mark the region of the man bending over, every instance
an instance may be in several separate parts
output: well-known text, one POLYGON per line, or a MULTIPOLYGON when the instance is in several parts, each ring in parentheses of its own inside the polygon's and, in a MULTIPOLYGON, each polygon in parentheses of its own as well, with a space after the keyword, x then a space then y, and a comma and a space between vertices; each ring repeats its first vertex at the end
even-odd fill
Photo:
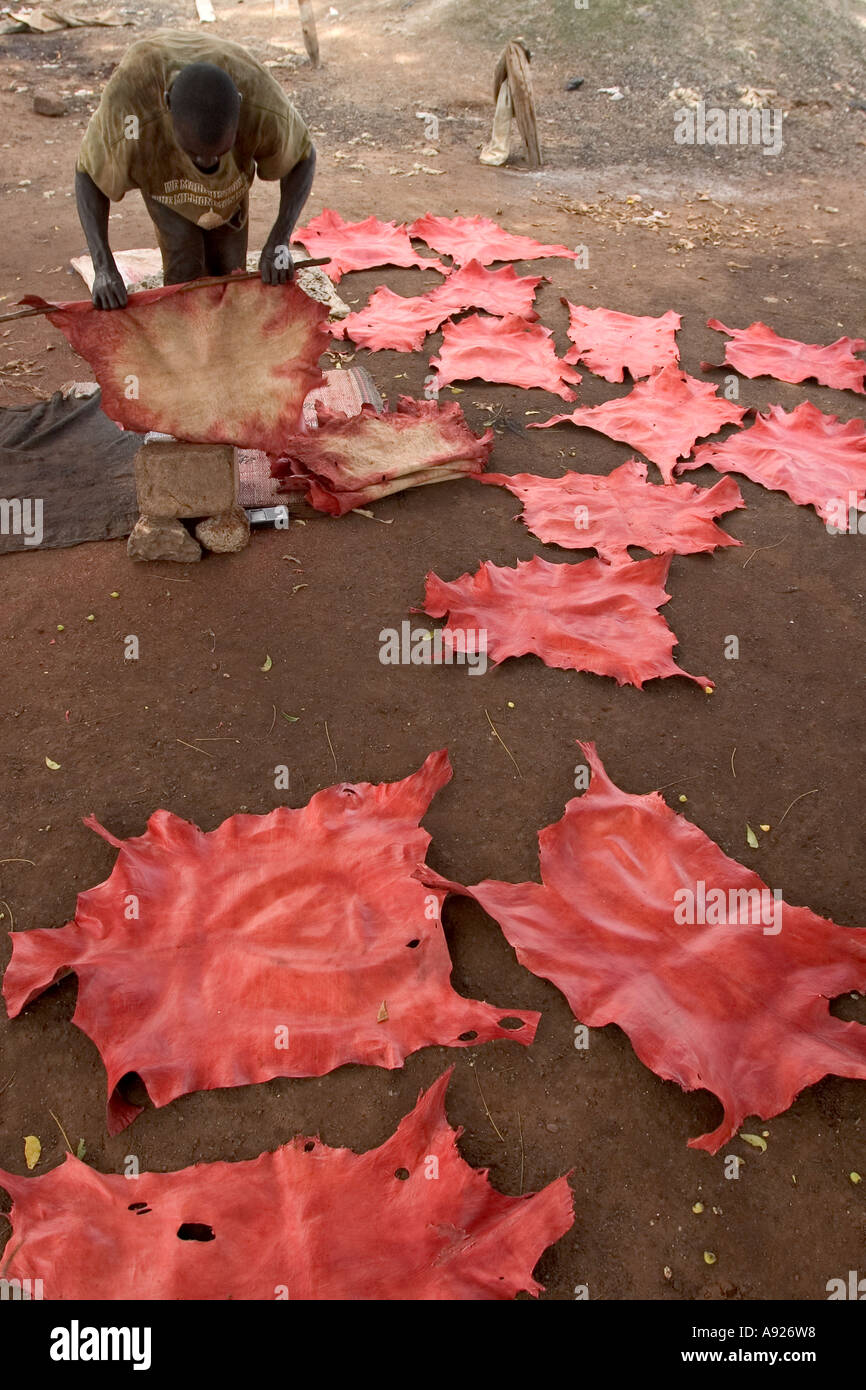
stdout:
POLYGON ((279 211, 261 254, 261 279, 267 284, 284 284, 293 277, 289 240, 312 183, 316 157, 305 123, 274 78, 243 47, 226 40, 182 32, 164 32, 131 45, 110 79, 84 136, 76 166, 75 189, 79 215, 94 266, 93 305, 105 310, 125 306, 128 295, 108 243, 109 204, 138 187, 156 229, 166 285, 246 269, 249 189, 254 177, 281 183, 279 211))

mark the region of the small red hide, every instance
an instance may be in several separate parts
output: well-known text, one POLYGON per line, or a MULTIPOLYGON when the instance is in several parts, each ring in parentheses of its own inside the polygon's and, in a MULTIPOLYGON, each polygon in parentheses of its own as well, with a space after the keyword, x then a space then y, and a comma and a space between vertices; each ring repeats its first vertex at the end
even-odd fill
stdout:
MULTIPOLYGON (((724 363, 749 378, 767 375, 796 384, 813 377, 821 385, 863 393, 866 389, 866 362, 853 355, 866 347, 866 340, 843 337, 828 345, 823 346, 779 337, 772 328, 758 320, 743 330, 729 328, 716 319, 707 320, 709 328, 732 336, 732 340, 726 344, 724 363)), ((713 369, 713 364, 701 363, 704 370, 713 369)))
POLYGON ((433 796, 452 776, 446 752, 440 751, 403 782, 342 784, 319 791, 302 809, 278 808, 266 815, 236 814, 208 834, 164 809, 152 814, 144 835, 117 841, 91 817, 87 822, 120 851, 107 881, 79 895, 75 919, 63 928, 12 933, 13 954, 3 984, 10 1018, 71 969, 79 976, 78 1002, 73 1021, 94 1041, 107 1067, 109 1132, 124 1129, 141 1109, 125 1102, 116 1088, 124 1074, 137 1071, 157 1108, 188 1092, 249 1084, 279 1076, 319 1076, 349 1062, 395 1068, 421 1046, 473 1046, 498 1037, 531 1043, 539 1016, 461 998, 450 986, 451 962, 438 914, 418 876, 431 837, 418 826, 433 796), (502 1016, 521 1020, 518 1028, 502 1027, 502 1016), (129 902, 136 902, 137 917, 126 917, 129 902))
POLYGON ((545 422, 531 423, 527 428, 545 428, 565 422, 597 430, 638 450, 658 466, 666 483, 671 482, 676 461, 690 453, 697 439, 716 432, 729 423, 740 423, 746 410, 717 397, 715 384, 698 381, 671 364, 644 381, 638 382, 626 396, 613 399, 595 407, 580 407, 570 414, 555 415, 545 422))
POLYGON ((688 1090, 705 1088, 721 1100, 725 1116, 716 1130, 688 1142, 712 1154, 729 1141, 749 1114, 768 1119, 786 1110, 801 1090, 828 1075, 866 1079, 866 1027, 830 1016, 828 1001, 846 991, 866 989, 866 932, 840 927, 805 908, 789 906, 769 890, 756 873, 730 858, 697 827, 670 809, 659 794, 633 795, 621 791, 608 777, 592 743, 580 744, 593 772, 589 790, 568 803, 563 818, 539 833, 541 881, 517 884, 488 880, 467 890, 500 925, 524 966, 562 989, 576 1018, 591 1027, 617 1023, 628 1035, 639 1058, 658 1075, 688 1090))
POLYGON ((506 231, 490 219, 481 216, 448 218, 425 214, 409 226, 409 235, 422 240, 435 250, 451 256, 456 264, 464 264, 473 259, 485 264, 495 261, 508 261, 558 257, 578 260, 578 253, 564 246, 542 244, 528 237, 515 235, 506 231))
POLYGON ((508 1300, 524 1289, 536 1296, 542 1289, 531 1272, 546 1248, 563 1236, 573 1224, 572 1194, 563 1176, 537 1193, 520 1197, 504 1196, 460 1157, 456 1143, 461 1133, 447 1122, 444 1103, 449 1071, 419 1098, 416 1107, 381 1146, 362 1154, 301 1138, 250 1161, 203 1163, 174 1172, 143 1172, 133 1181, 120 1174, 101 1174, 69 1154, 58 1168, 31 1178, 0 1172, 0 1183, 14 1198, 6 1278, 42 1279, 44 1298, 54 1301, 341 1300, 508 1300))
POLYGON ((695 469, 707 464, 721 472, 737 472, 768 489, 785 492, 797 505, 811 505, 826 522, 846 530, 850 509, 861 509, 866 498, 866 428, 861 418, 842 422, 836 416, 823 414, 811 402, 804 402, 787 414, 781 406, 771 405, 766 413, 758 413, 754 425, 724 441, 699 446, 690 459, 677 463, 677 472, 695 469))
POLYGON ((304 490, 308 501, 319 510, 338 516, 394 492, 480 473, 485 466, 492 448, 493 432, 489 429, 479 438, 472 433, 457 402, 442 404, 401 396, 394 411, 377 412, 371 404, 363 404, 360 413, 348 418, 317 407, 319 428, 289 440, 281 456, 271 462, 272 475, 282 479, 282 489, 304 490))
POLYGON ((453 271, 443 283, 424 295, 409 298, 397 295, 385 286, 377 289, 363 309, 332 325, 332 336, 351 339, 356 344, 372 350, 416 351, 420 348, 427 333, 435 331, 445 319, 469 307, 479 308, 498 315, 515 314, 531 322, 538 318, 532 307, 535 292, 543 277, 520 277, 509 264, 494 271, 487 270, 476 260, 453 271))
POLYGON ((419 350, 427 334, 435 331, 451 311, 440 304, 430 295, 407 297, 396 294, 386 286, 381 286, 374 291, 364 308, 330 325, 333 338, 350 340, 358 346, 374 351, 387 350, 410 352, 419 350))
MULTIPOLYGON (((304 398, 325 380, 318 364, 327 341, 327 308, 294 285, 266 286, 258 278, 201 287, 169 286, 130 295, 127 307, 111 311, 97 310, 89 300, 62 304, 47 316, 92 367, 102 392, 101 408, 117 425, 141 433, 156 430, 186 441, 224 443, 276 453, 285 438, 300 427, 304 398)), ((24 302, 44 306, 46 301, 30 296, 24 302)))
POLYGON ((591 309, 584 306, 577 306, 563 299, 569 310, 570 321, 567 334, 575 346, 564 359, 574 363, 581 362, 593 373, 612 383, 623 382, 626 369, 634 380, 646 377, 670 363, 677 364, 680 357, 675 335, 681 324, 681 316, 672 310, 659 317, 635 316, 602 308, 591 309))
POLYGON ((588 671, 640 687, 650 678, 683 675, 706 690, 714 684, 708 678, 689 675, 671 659, 676 637, 657 610, 671 598, 664 588, 670 564, 670 555, 613 567, 593 558, 577 564, 552 564, 537 557, 512 569, 485 562, 474 575, 466 574, 449 584, 433 573, 428 573, 423 611, 437 618, 448 614, 447 630, 474 634, 475 650, 486 650, 496 664, 510 657, 534 653, 549 667, 588 671))
POLYGON ((443 267, 437 259, 421 257, 412 247, 406 225, 380 221, 373 216, 357 223, 347 223, 332 209, 324 209, 321 214, 294 232, 293 239, 305 246, 312 257, 331 256, 330 261, 322 268, 335 284, 345 272, 386 265, 421 268, 442 271, 443 267))
POLYGON ((714 548, 741 544, 715 524, 714 517, 745 505, 739 489, 729 477, 709 489, 674 483, 659 485, 647 483, 647 464, 633 458, 606 476, 571 472, 554 479, 524 473, 511 476, 493 473, 479 476, 478 481, 506 487, 523 501, 523 519, 529 530, 542 541, 573 549, 594 548, 605 562, 616 565, 630 563, 629 546, 640 547, 656 554, 711 552, 714 548))
POLYGON ((440 387, 457 380, 482 379, 486 381, 547 390, 570 402, 576 398, 569 386, 581 382, 581 375, 557 357, 551 331, 537 323, 530 323, 516 315, 496 318, 473 314, 458 322, 444 323, 442 344, 439 356, 431 359, 429 366, 437 372, 436 385, 440 387))

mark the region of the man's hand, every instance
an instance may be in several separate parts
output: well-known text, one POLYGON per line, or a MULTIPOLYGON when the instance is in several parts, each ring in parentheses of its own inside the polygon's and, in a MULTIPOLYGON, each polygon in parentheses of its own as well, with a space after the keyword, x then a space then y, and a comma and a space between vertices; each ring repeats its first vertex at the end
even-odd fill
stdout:
POLYGON ((263 283, 273 285, 290 283, 294 277, 294 268, 289 247, 286 242, 275 241, 270 236, 262 251, 260 261, 260 275, 263 283))
POLYGON ((114 309, 124 307, 127 303, 127 294, 123 279, 118 270, 108 244, 107 234, 109 215, 109 199, 83 170, 77 170, 75 176, 75 193, 79 215, 93 262, 95 275, 92 291, 92 301, 95 307, 102 309, 114 309))
POLYGON ((273 285, 290 283, 295 276, 290 249, 291 236, 301 209, 309 193, 316 162, 315 151, 311 148, 309 154, 280 180, 281 193, 279 210, 273 226, 261 254, 260 271, 263 283, 273 285))
POLYGON ((123 278, 116 266, 101 270, 96 273, 92 290, 92 303, 99 309, 115 309, 125 307, 127 303, 128 297, 123 278))

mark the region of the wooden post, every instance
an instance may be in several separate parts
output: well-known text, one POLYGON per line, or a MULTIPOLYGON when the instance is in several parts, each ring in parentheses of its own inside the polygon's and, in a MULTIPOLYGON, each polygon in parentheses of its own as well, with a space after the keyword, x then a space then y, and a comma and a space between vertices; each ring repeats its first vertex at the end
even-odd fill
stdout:
POLYGON ((298 0, 304 41, 307 54, 313 67, 319 67, 319 49, 312 0, 298 0))

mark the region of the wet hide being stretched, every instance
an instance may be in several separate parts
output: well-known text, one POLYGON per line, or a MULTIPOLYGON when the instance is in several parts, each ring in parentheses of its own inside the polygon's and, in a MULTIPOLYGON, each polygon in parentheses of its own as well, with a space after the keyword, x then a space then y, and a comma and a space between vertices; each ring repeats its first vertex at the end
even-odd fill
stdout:
MULTIPOLYGON (((102 409, 118 425, 141 434, 155 430, 189 442, 224 443, 276 453, 285 437, 300 429, 304 398, 325 380, 318 364, 327 340, 327 308, 294 285, 267 286, 256 278, 218 285, 158 288, 131 295, 126 308, 107 311, 95 308, 89 300, 60 305, 47 316, 92 368, 102 392, 102 409)), ((29 297, 26 302, 42 305, 46 302, 29 297)))

